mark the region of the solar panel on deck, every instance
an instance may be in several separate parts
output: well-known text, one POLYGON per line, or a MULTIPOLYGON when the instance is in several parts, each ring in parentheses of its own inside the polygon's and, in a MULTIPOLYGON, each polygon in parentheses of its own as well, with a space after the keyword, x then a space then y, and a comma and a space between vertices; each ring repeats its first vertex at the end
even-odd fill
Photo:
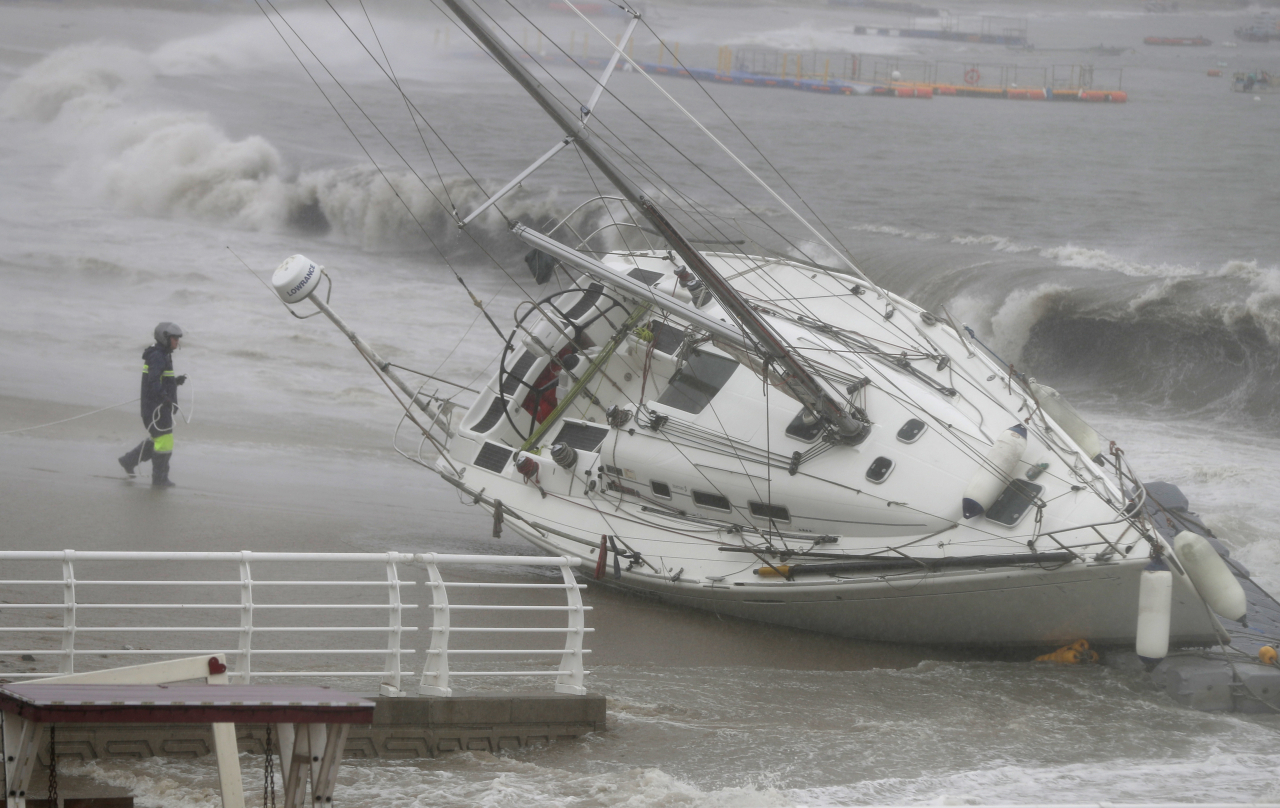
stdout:
POLYGON ((475 461, 476 466, 495 472, 502 472, 512 455, 512 449, 490 442, 486 442, 479 452, 475 461))
POLYGON ((565 421, 556 437, 551 443, 564 443, 575 449, 586 451, 595 451, 601 445, 608 433, 608 429, 603 427, 571 421, 565 421))

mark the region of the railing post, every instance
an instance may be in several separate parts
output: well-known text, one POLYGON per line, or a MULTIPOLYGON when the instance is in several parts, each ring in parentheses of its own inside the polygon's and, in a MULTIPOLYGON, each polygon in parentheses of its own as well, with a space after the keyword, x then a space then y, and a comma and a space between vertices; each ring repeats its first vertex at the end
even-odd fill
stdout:
POLYGON ((390 605, 387 647, 381 693, 387 696, 400 696, 405 694, 400 685, 401 668, 402 616, 403 609, 398 572, 395 559, 396 553, 390 551, 387 555, 386 570, 388 582, 388 593, 390 605))
POLYGON ((567 558, 562 558, 560 568, 565 585, 567 603, 569 607, 565 649, 560 665, 560 674, 556 679, 555 691, 559 693, 585 695, 587 691, 583 685, 584 672, 582 647, 585 630, 585 614, 580 589, 567 558))
POLYGON ((63 597, 64 603, 62 645, 62 656, 59 663, 59 673, 70 674, 75 671, 76 606, 75 579, 73 558, 76 551, 67 548, 64 552, 62 564, 63 578, 63 597))
POLYGON ((252 579, 250 561, 251 551, 241 551, 239 564, 241 584, 241 629, 239 633, 239 652, 235 665, 235 680, 242 684, 250 684, 252 672, 251 657, 252 652, 253 608, 252 579))
POLYGON ((428 585, 431 589, 432 597, 431 639, 424 664, 422 679, 418 689, 419 695, 450 696, 448 649, 450 618, 449 604, 445 584, 434 560, 434 554, 427 556, 419 556, 425 564, 428 575, 428 585))

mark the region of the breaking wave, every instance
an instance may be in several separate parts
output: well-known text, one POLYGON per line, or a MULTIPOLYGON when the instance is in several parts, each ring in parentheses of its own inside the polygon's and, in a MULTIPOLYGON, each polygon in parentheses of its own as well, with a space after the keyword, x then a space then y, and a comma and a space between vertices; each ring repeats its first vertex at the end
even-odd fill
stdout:
POLYGON ((1146 275, 1083 264, 1085 268, 1065 269, 1062 264, 1014 257, 955 271, 945 287, 919 286, 918 302, 946 306, 955 318, 973 328, 978 338, 1004 361, 1047 383, 1082 392, 1098 400, 1121 399, 1167 408, 1178 413, 1226 418, 1239 417, 1280 429, 1280 268, 1259 266, 1256 261, 1232 261, 1213 271, 1193 274, 1183 268, 1146 275))
MULTIPOLYGON (((504 215, 491 208, 462 233, 446 209, 468 210, 482 202, 486 196, 470 179, 426 179, 406 169, 382 171, 367 164, 303 171, 290 168, 276 147, 261 135, 234 138, 203 112, 149 109, 144 97, 161 76, 190 73, 202 50, 180 61, 171 46, 150 55, 120 46, 93 44, 67 47, 54 52, 13 80, 0 96, 0 113, 36 126, 51 147, 76 156, 60 178, 69 187, 89 189, 110 206, 130 214, 184 219, 251 230, 288 231, 331 236, 367 250, 415 251, 435 248, 448 258, 479 259, 487 253, 508 261, 516 249, 506 232, 504 215)), ((503 213, 537 227, 562 216, 554 195, 537 197, 517 191, 503 202, 503 213)))

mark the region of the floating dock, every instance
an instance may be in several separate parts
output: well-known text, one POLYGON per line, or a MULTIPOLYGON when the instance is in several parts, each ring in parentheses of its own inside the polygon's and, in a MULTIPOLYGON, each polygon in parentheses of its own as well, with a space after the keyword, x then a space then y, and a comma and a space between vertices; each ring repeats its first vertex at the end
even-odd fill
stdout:
POLYGON ((1244 590, 1247 603, 1246 625, 1218 617, 1223 638, 1230 641, 1214 648, 1171 653, 1150 671, 1151 680, 1182 706, 1203 711, 1254 713, 1280 713, 1280 670, 1275 661, 1275 649, 1280 638, 1280 603, 1253 580, 1249 572, 1190 510, 1188 500, 1177 487, 1168 483, 1156 482, 1147 485, 1148 498, 1146 506, 1158 530, 1169 540, 1180 531, 1188 530, 1205 536, 1226 563, 1244 590))
MULTIPOLYGON (((738 48, 720 47, 715 68, 693 67, 679 60, 679 43, 659 43, 655 61, 635 60, 633 43, 626 44, 627 54, 641 71, 650 74, 694 79, 702 82, 799 91, 832 96, 860 96, 928 99, 938 96, 1019 100, 1038 100, 1125 103, 1129 96, 1120 88, 1122 73, 1119 69, 1096 70, 1092 65, 1055 65, 1051 67, 1021 67, 1017 65, 964 62, 911 62, 894 59, 871 58, 843 51, 790 51, 754 46, 738 48)), ((604 69, 609 58, 588 55, 588 38, 583 36, 581 55, 569 56, 562 52, 537 55, 538 61, 548 64, 573 64, 593 70, 604 69)), ((533 60, 532 51, 525 50, 521 58, 533 60)), ((571 36, 570 54, 579 41, 571 36)))

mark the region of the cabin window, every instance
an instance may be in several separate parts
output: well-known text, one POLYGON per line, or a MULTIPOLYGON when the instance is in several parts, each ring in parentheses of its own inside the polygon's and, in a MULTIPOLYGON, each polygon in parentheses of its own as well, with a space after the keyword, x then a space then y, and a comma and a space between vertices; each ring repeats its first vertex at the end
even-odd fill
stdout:
POLYGON ((1014 479, 986 511, 986 518, 997 523, 1011 527, 1017 524, 1044 489, 1041 485, 1022 479, 1014 479))
POLYGON ((824 426, 823 422, 809 408, 804 408, 795 416, 786 429, 786 434, 790 437, 806 442, 814 442, 821 436, 824 426))
POLYGON ((731 504, 727 498, 718 494, 703 492, 695 490, 691 493, 695 504, 712 509, 725 511, 727 512, 732 510, 731 504))
POLYGON ((659 398, 657 403, 693 414, 699 414, 727 382, 739 365, 737 361, 695 349, 690 354, 683 366, 676 372, 659 398))
POLYGON ((753 516, 763 519, 768 519, 777 522, 790 522, 790 517, 789 510, 786 506, 752 501, 749 504, 750 511, 753 516))
POLYGON ((881 456, 876 458, 869 467, 866 474, 866 478, 873 483, 881 483, 889 476, 895 465, 893 460, 889 458, 881 456))
POLYGON ((653 495, 656 497, 664 499, 671 499, 672 497, 670 488, 668 484, 664 482, 656 481, 651 480, 650 484, 653 495))
POLYGON ((904 443, 914 443, 922 434, 926 428, 925 422, 919 419, 914 418, 907 420, 897 433, 897 439, 904 443))

